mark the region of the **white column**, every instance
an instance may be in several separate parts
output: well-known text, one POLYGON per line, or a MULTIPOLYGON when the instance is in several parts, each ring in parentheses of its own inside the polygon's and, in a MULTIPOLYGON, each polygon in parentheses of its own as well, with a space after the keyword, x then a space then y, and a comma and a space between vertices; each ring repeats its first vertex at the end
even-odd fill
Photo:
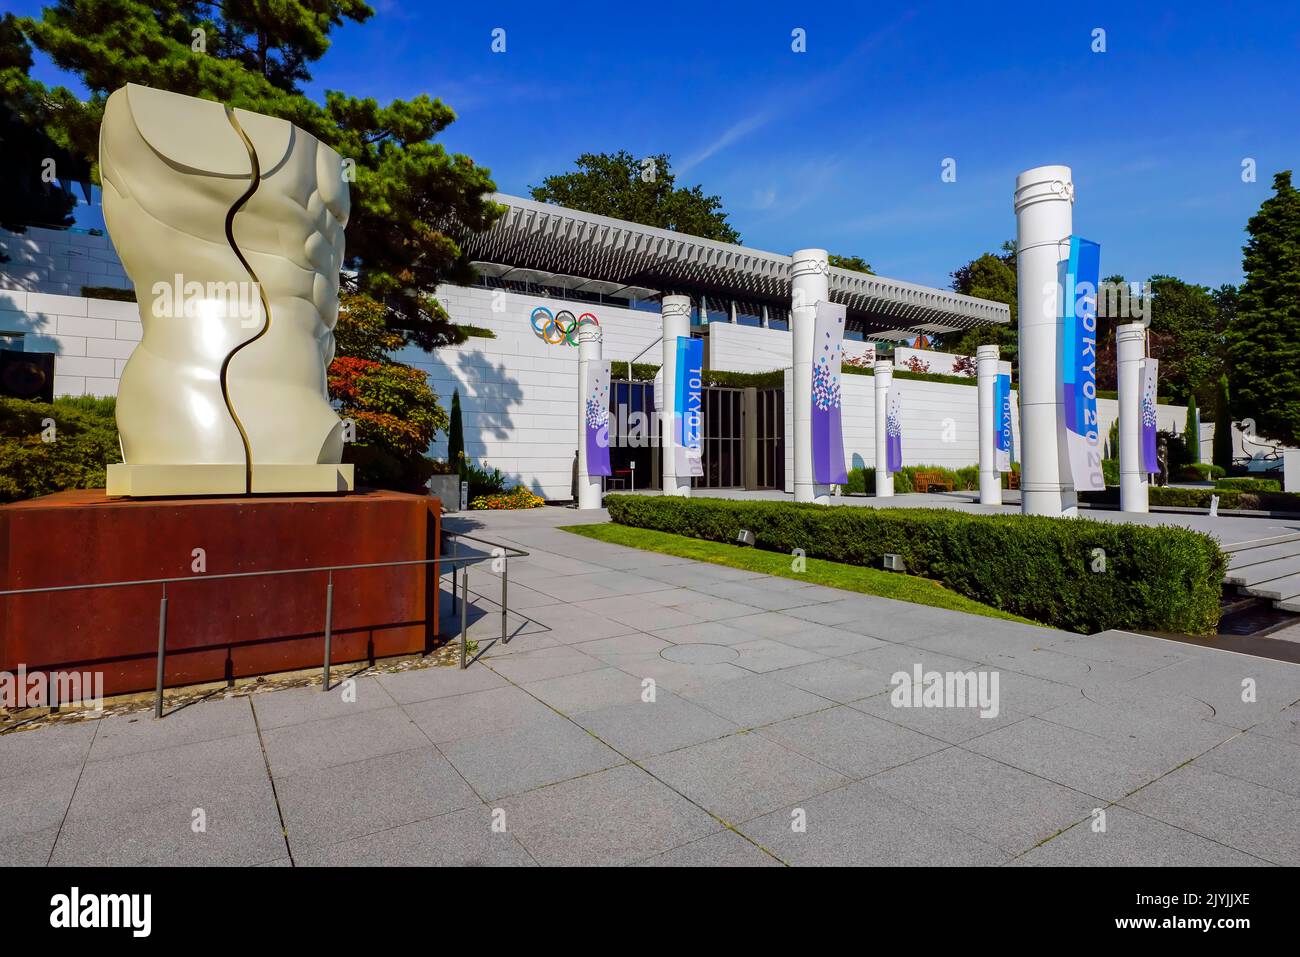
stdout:
POLYGON ((1116 332, 1117 374, 1119 417, 1120 498, 1122 512, 1148 512, 1148 494, 1149 476, 1143 469, 1141 458, 1141 401, 1143 362, 1146 349, 1146 331, 1143 323, 1131 323, 1119 327, 1116 332))
POLYGON ((812 365, 817 304, 828 298, 829 263, 827 251, 823 249, 803 249, 793 253, 791 315, 794 453, 794 501, 830 504, 830 486, 815 484, 813 471, 811 422, 812 400, 812 365))
POLYGON ((1060 440, 1061 405, 1058 364, 1058 305, 1061 294, 1059 266, 1068 256, 1074 190, 1069 166, 1044 166, 1022 172, 1017 179, 1014 205, 1017 218, 1019 348, 1019 391, 1022 441, 1020 486, 1023 513, 1056 516, 1077 514, 1077 499, 1069 477, 1066 450, 1060 440))
POLYGON ((690 497, 690 477, 676 475, 676 416, 678 411, 675 407, 676 353, 678 337, 688 337, 690 333, 690 318, 691 302, 689 296, 672 295, 663 297, 661 305, 662 331, 662 354, 661 377, 662 388, 661 451, 662 490, 665 495, 690 497))
POLYGON ((875 484, 877 497, 892 497, 894 493, 894 485, 893 474, 886 472, 887 454, 887 405, 888 391, 892 382, 893 363, 889 360, 879 360, 874 365, 875 453, 875 484))
MULTIPOLYGON (((585 405, 590 386, 590 374, 591 364, 602 360, 602 334, 599 326, 589 324, 581 326, 578 335, 579 365, 578 454, 579 458, 578 493, 577 508, 582 509, 598 509, 602 507, 602 477, 589 475, 588 468, 585 423, 585 405)), ((613 423, 611 418, 611 433, 613 423)))
POLYGON ((999 410, 995 408, 996 397, 995 392, 999 361, 999 348, 995 345, 977 346, 976 358, 977 362, 979 476, 980 503, 984 505, 1002 505, 1001 473, 997 470, 996 451, 996 438, 999 410))
POLYGON ((769 309, 767 305, 762 305, 761 327, 766 329, 770 327, 770 322, 769 309))

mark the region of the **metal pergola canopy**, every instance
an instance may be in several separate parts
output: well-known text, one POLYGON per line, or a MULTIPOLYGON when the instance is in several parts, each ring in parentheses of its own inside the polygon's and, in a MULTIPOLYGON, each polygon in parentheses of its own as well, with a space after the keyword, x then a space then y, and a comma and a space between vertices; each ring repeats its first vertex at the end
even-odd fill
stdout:
MULTIPOLYGON (((464 237, 464 248, 481 274, 505 281, 517 281, 612 296, 648 299, 672 292, 777 309, 782 316, 790 309, 792 257, 641 225, 498 193, 492 199, 506 208, 504 214, 489 230, 464 237)), ((830 301, 846 305, 849 325, 872 337, 901 340, 924 334, 938 334, 1011 321, 1008 305, 896 280, 832 267, 829 279, 830 301)))

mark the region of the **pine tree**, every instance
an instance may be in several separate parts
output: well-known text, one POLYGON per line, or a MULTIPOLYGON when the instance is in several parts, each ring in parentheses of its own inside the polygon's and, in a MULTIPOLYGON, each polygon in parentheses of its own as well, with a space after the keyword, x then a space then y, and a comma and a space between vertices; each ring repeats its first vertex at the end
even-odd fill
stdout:
POLYGON ((1231 409, 1235 419, 1252 418, 1258 434, 1291 446, 1300 443, 1300 192, 1292 184, 1290 170, 1274 175, 1274 195, 1267 199, 1246 227, 1251 237, 1244 248, 1245 281, 1240 290, 1236 317, 1228 329, 1226 337, 1231 393, 1231 409))
POLYGON ((1229 395, 1229 385, 1227 375, 1223 374, 1219 379, 1216 398, 1213 446, 1213 464, 1227 470, 1231 469, 1233 454, 1232 423, 1229 395))

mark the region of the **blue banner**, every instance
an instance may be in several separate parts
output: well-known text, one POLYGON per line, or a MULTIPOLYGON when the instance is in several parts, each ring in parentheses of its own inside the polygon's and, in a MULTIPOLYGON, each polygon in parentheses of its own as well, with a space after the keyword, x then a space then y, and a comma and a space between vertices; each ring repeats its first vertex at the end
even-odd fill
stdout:
POLYGON ((676 431, 677 443, 682 449, 699 451, 702 423, 702 388, 703 340, 683 336, 677 338, 676 353, 676 380, 674 384, 675 406, 677 417, 676 431))
POLYGON ((1011 402, 1011 375, 1009 362, 999 362, 999 372, 995 379, 994 394, 996 471, 1008 473, 1011 469, 1013 434, 1011 402))
POLYGON ((1063 387, 1063 417, 1074 488, 1078 490, 1104 490, 1105 484, 1101 464, 1103 456, 1099 435, 1096 388, 1097 295, 1100 278, 1100 246, 1096 243, 1071 235, 1069 256, 1064 279, 1060 323, 1061 363, 1063 387))

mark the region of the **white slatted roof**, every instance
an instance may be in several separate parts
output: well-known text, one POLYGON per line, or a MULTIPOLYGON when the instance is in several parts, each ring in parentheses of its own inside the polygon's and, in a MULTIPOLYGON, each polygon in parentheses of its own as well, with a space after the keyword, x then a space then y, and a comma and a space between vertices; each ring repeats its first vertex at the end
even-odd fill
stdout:
MULTIPOLYGON (((647 298, 663 293, 698 293, 719 298, 789 307, 792 257, 600 216, 504 194, 491 197, 507 210, 491 229, 465 238, 465 248, 481 273, 498 277, 620 296, 647 298)), ((846 305, 850 317, 873 334, 897 338, 922 332, 945 332, 1011 321, 1007 305, 874 275, 832 268, 829 283, 831 301, 846 305)))

